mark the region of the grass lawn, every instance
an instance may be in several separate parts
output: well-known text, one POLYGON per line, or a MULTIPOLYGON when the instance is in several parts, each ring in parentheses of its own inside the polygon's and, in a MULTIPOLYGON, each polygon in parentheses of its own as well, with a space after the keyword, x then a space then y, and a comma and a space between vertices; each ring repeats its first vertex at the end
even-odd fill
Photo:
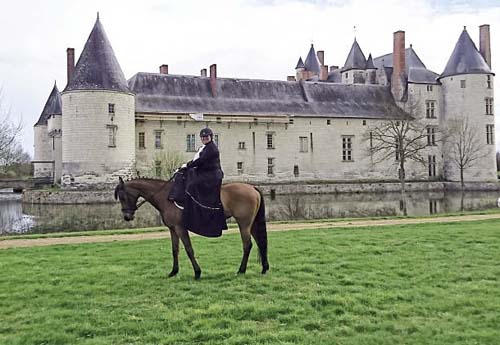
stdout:
POLYGON ((164 240, 7 249, 0 251, 0 344, 293 344, 499 344, 500 333, 500 220, 446 224, 426 224, 383 227, 277 232, 268 233, 271 271, 263 277, 253 252, 246 276, 236 276, 241 254, 239 234, 224 235, 221 239, 193 238, 194 248, 203 271, 201 281, 194 281, 192 269, 183 250, 181 254, 181 270, 177 278, 164 278, 171 267, 170 241, 164 240))

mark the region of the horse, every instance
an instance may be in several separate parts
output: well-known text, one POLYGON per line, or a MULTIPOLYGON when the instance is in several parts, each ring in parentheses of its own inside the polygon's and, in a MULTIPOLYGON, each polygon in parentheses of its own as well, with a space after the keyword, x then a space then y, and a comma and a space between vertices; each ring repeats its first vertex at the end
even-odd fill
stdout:
MULTIPOLYGON (((115 189, 115 198, 120 200, 124 221, 132 221, 136 211, 144 202, 148 202, 159 211, 165 226, 169 228, 172 246, 173 264, 172 270, 167 277, 174 277, 179 271, 178 255, 179 251, 179 239, 181 240, 194 270, 194 277, 197 281, 201 276, 201 269, 197 262, 191 242, 188 230, 183 225, 182 210, 177 207, 167 197, 169 192, 173 185, 172 179, 168 181, 159 179, 137 178, 125 182, 119 176, 119 182, 115 189), (138 205, 137 201, 140 197, 144 199, 138 205)), ((262 194, 257 188, 245 183, 228 183, 221 186, 220 197, 226 218, 234 217, 238 225, 243 247, 243 254, 238 274, 244 274, 247 268, 247 264, 252 245, 251 237, 253 237, 258 247, 262 269, 261 273, 265 274, 269 269, 267 250, 267 229, 265 215, 265 206, 262 194)))

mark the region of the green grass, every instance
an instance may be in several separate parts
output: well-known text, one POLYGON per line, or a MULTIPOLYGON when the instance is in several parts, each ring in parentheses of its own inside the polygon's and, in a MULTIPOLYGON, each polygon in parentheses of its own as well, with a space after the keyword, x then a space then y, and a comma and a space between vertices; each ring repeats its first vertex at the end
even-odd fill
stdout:
POLYGON ((8 249, 0 251, 0 344, 329 344, 497 344, 500 337, 500 220, 446 224, 428 224, 348 229, 313 230, 269 233, 271 271, 263 277, 253 254, 246 275, 236 276, 241 254, 239 234, 227 234, 220 239, 192 238, 203 273, 200 281, 194 281, 192 270, 184 252, 181 253, 181 272, 173 279, 164 278, 171 267, 170 241, 165 240, 8 249))

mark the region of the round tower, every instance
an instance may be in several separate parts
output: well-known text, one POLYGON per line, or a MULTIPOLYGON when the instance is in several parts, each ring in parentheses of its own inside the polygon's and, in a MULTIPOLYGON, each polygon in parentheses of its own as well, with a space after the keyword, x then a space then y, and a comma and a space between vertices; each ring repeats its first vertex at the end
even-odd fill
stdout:
POLYGON ((53 122, 56 118, 60 119, 62 113, 61 106, 61 99, 59 91, 55 83, 54 86, 47 100, 43 110, 37 122, 34 126, 34 177, 48 177, 53 178, 56 183, 60 177, 56 172, 60 166, 60 125, 57 129, 53 122), (55 155, 59 151, 59 156, 55 155))
POLYGON ((135 161, 135 101, 134 94, 129 90, 128 85, 103 28, 98 18, 86 43, 69 82, 62 94, 62 185, 68 187, 80 187, 97 186, 116 183, 118 176, 130 177, 134 173, 135 161))
POLYGON ((446 133, 446 137, 443 147, 444 179, 450 181, 461 181, 463 173, 463 182, 481 182, 496 181, 496 151, 494 135, 493 82, 494 75, 488 63, 478 50, 465 27, 443 72, 438 79, 442 86, 442 115, 439 123, 446 133))

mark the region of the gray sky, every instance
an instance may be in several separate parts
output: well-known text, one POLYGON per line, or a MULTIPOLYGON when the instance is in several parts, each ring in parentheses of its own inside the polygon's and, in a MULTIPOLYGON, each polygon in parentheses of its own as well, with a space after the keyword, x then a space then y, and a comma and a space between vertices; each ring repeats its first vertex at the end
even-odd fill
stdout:
MULTIPOLYGON (((169 73, 199 75, 199 71, 213 63, 218 64, 218 77, 230 77, 286 80, 286 75, 292 75, 299 56, 305 57, 312 41, 317 50, 325 50, 325 64, 343 66, 355 36, 366 57, 370 52, 374 57, 392 52, 392 33, 403 29, 406 33, 406 45, 411 44, 428 69, 438 73, 442 72, 464 26, 478 47, 478 25, 491 24, 492 64, 494 72, 500 64, 500 55, 496 43, 500 38, 500 1, 494 0, 303 0, 299 1, 277 0, 216 0, 206 1, 184 0, 144 0, 140 1, 118 0, 48 0, 44 1, 32 0, 3 1, 0 13, 0 86, 3 90, 3 102, 10 110, 12 118, 22 117, 24 124, 23 145, 28 152, 33 153, 33 125, 38 119, 55 81, 61 91, 66 83, 66 47, 74 47, 78 58, 95 22, 97 11, 127 80, 138 72, 157 72, 160 64, 169 64, 169 73)), ((495 95, 497 148, 500 148, 500 99, 495 95)))

